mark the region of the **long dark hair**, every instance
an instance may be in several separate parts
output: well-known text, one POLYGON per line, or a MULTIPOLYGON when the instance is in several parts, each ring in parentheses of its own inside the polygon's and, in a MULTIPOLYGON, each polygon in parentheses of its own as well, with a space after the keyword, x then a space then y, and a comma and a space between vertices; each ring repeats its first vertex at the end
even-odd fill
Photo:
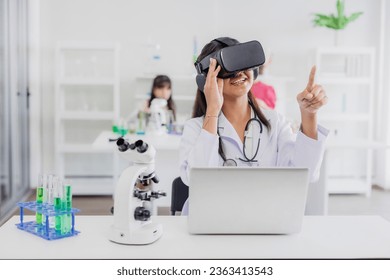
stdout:
MULTIPOLYGON (((154 78, 151 90, 151 95, 149 100, 148 101, 148 107, 150 107, 152 102, 152 100, 156 98, 154 91, 156 88, 160 88, 167 87, 170 89, 172 88, 172 84, 171 80, 168 76, 164 75, 159 75, 154 78)), ((167 108, 173 112, 174 119, 176 120, 176 106, 174 102, 172 96, 172 92, 171 94, 167 101, 167 108)))
MULTIPOLYGON (((194 118, 198 117, 202 117, 205 115, 207 108, 207 104, 204 92, 198 89, 197 90, 196 97, 194 103, 192 117, 194 118)), ((269 121, 265 117, 260 108, 256 100, 251 91, 248 91, 248 102, 254 111, 261 123, 269 130, 271 129, 271 125, 269 121)), ((210 54, 227 46, 217 41, 214 40, 204 46, 197 60, 200 61, 204 58, 210 54)), ((219 153, 223 160, 226 161, 226 157, 222 145, 222 141, 220 136, 219 138, 219 153)), ((235 39, 227 37, 223 37, 223 41, 228 43, 230 47, 230 45, 234 45, 239 43, 239 41, 235 39)))

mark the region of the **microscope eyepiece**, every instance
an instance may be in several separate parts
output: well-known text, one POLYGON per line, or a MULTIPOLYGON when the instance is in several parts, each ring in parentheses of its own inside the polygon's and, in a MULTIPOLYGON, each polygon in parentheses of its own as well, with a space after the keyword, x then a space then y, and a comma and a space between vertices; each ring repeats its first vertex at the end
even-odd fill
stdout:
POLYGON ((135 142, 135 146, 137 150, 139 153, 143 153, 147 151, 148 149, 148 144, 142 141, 143 140, 139 140, 135 142))
POLYGON ((122 138, 118 138, 116 143, 118 146, 123 145, 126 141, 122 138))
POLYGON ((119 151, 124 152, 130 148, 130 144, 124 139, 123 138, 119 138, 116 143, 118 147, 119 151))
POLYGON ((129 143, 124 139, 122 137, 117 139, 116 143, 118 147, 119 151, 124 152, 128 150, 129 149, 133 150, 136 149, 139 153, 143 153, 147 151, 148 149, 148 144, 144 142, 141 140, 139 140, 134 143, 129 143))

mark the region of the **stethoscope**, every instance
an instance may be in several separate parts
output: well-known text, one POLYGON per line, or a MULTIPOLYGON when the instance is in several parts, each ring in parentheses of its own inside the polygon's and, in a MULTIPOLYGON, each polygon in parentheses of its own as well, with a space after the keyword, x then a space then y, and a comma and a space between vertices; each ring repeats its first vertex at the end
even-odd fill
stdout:
MULTIPOLYGON (((262 134, 263 129, 263 125, 257 117, 252 117, 247 123, 245 127, 244 135, 243 148, 243 152, 244 158, 237 158, 240 160, 247 163, 254 163, 259 161, 255 160, 256 157, 258 153, 260 145, 260 134, 262 134), (247 136, 249 132, 249 128, 253 125, 253 123, 257 124, 259 127, 260 132, 259 133, 259 137, 257 142, 257 146, 255 150, 255 153, 251 156, 253 157, 248 157, 247 153, 246 152, 246 144, 247 136)), ((222 156, 224 161, 222 166, 238 166, 237 161, 233 159, 226 159, 226 157, 222 156)), ((219 136, 219 124, 218 126, 218 130, 217 132, 219 136)), ((252 137, 253 135, 253 129, 252 127, 252 137)), ((223 149, 223 147, 220 148, 223 149)))

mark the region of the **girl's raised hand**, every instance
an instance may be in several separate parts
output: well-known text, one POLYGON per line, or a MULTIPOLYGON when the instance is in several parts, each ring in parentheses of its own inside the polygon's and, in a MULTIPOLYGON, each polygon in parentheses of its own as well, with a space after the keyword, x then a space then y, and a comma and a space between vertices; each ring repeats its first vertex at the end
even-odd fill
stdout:
POLYGON ((304 113, 315 114, 320 108, 326 104, 328 99, 322 86, 320 85, 316 85, 315 82, 316 66, 313 66, 310 73, 308 83, 306 87, 302 92, 297 95, 297 100, 299 104, 301 112, 304 113))
POLYGON ((218 115, 222 107, 223 103, 223 79, 217 77, 218 74, 221 68, 220 66, 216 67, 217 63, 215 59, 210 58, 210 64, 204 88, 204 92, 207 104, 207 113, 213 115, 218 115))

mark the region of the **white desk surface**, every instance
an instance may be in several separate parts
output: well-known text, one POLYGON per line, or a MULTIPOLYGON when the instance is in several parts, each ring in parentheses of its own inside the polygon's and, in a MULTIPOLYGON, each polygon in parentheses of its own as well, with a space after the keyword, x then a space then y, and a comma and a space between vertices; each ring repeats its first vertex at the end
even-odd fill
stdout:
MULTIPOLYGON (((126 141, 133 142, 140 139, 154 146, 156 150, 179 150, 181 135, 164 134, 160 135, 144 135, 128 134, 123 137, 128 140, 126 141)), ((92 147, 97 150, 106 151, 113 150, 115 146, 115 141, 108 141, 109 138, 113 139, 118 138, 118 135, 110 131, 102 131, 98 136, 93 142, 92 147)))
MULTIPOLYGON (((263 258, 390 258, 390 222, 378 216, 305 216, 302 230, 299 234, 289 235, 190 235, 187 231, 186 217, 170 216, 153 216, 154 221, 161 222, 164 228, 164 235, 153 244, 141 246, 121 245, 109 241, 106 236, 113 217, 109 216, 76 216, 76 229, 82 231, 78 236, 51 241, 46 240, 26 232, 17 229, 15 225, 19 220, 19 216, 14 216, 0 228, 0 259, 145 259, 186 259, 263 258)), ((33 216, 26 216, 26 221, 33 219, 33 216)))

